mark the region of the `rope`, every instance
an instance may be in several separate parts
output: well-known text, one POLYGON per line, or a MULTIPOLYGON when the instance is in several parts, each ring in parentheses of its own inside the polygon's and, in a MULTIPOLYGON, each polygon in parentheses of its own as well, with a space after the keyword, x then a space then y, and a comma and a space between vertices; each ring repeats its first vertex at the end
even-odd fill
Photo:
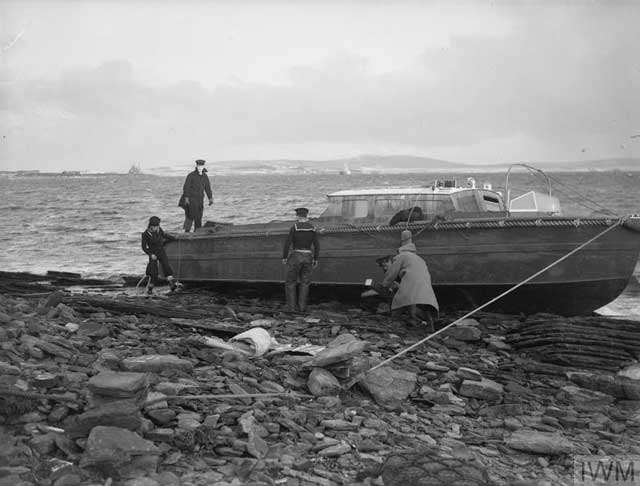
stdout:
POLYGON ((142 283, 145 279, 149 278, 149 281, 148 281, 146 286, 145 289, 148 289, 148 286, 151 280, 149 276, 145 274, 138 282, 135 288, 136 293, 138 293, 138 289, 142 283))
POLYGON ((178 239, 178 259, 177 278, 180 279, 181 277, 181 264, 182 256, 181 241, 182 240, 178 239))
POLYGON ((622 220, 618 220, 617 222, 563 256, 527 278, 509 289, 449 324, 443 328, 435 332, 369 369, 359 374, 346 384, 346 389, 350 388, 367 374, 389 363, 399 357, 418 347, 429 340, 442 333, 448 329, 502 298, 540 275, 569 257, 601 237, 613 229, 622 224, 622 220))
POLYGON ((253 398, 257 399, 266 398, 273 398, 282 397, 299 399, 314 398, 316 397, 312 395, 299 394, 294 392, 267 392, 269 393, 223 394, 186 395, 176 395, 160 397, 149 400, 144 403, 144 406, 147 407, 153 404, 171 400, 181 399, 186 400, 225 399, 244 399, 253 398))
POLYGON ((588 202, 594 206, 591 207, 577 200, 573 199, 576 203, 580 205, 585 207, 590 210, 595 211, 599 210, 605 213, 610 215, 614 215, 616 213, 603 205, 594 200, 589 198, 583 194, 572 185, 562 181, 559 179, 549 174, 548 176, 550 180, 557 184, 566 188, 568 193, 570 191, 578 197, 588 202))
MULTIPOLYGON (((468 228, 514 228, 555 226, 559 227, 582 226, 609 226, 615 218, 590 218, 542 217, 537 219, 529 219, 515 220, 507 218, 495 219, 482 218, 466 220, 462 222, 454 221, 421 221, 411 222, 405 225, 407 229, 418 232, 414 236, 425 231, 457 230, 468 228)), ((388 243, 388 240, 378 237, 374 233, 398 232, 399 226, 394 226, 369 224, 357 225, 349 223, 333 226, 316 226, 319 235, 341 233, 363 233, 382 242, 388 243)), ((216 239, 236 238, 252 236, 257 237, 266 237, 286 235, 289 230, 277 230, 275 231, 241 231, 225 233, 218 235, 211 233, 206 236, 216 239)))

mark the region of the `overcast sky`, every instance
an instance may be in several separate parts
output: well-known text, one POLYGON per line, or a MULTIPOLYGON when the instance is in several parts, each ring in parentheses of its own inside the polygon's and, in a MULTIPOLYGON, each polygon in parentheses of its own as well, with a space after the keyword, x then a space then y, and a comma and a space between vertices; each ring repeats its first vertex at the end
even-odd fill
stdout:
POLYGON ((318 2, 92 1, 0 1, 0 170, 32 169, 125 170, 135 161, 146 167, 190 165, 196 157, 211 160, 246 159, 327 159, 365 154, 411 154, 469 163, 578 160, 640 156, 640 120, 640 1, 434 2, 318 2))

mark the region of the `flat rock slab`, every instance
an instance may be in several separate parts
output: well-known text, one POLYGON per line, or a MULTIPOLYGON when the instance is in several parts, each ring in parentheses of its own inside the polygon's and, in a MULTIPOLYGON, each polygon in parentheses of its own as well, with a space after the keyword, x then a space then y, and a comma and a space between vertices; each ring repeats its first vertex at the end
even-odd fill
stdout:
POLYGON ((494 403, 497 403, 501 401, 503 394, 503 385, 488 379, 484 378, 479 381, 468 380, 464 380, 461 385, 458 393, 463 396, 481 399, 494 403))
POLYGON ((364 378, 358 384, 368 391, 377 403, 387 408, 395 408, 401 401, 405 400, 414 389, 417 381, 417 375, 412 372, 401 370, 396 370, 387 366, 383 366, 366 374, 364 378))
POLYGON ((122 367, 128 371, 139 372, 148 372, 159 373, 163 371, 169 371, 173 370, 180 371, 186 371, 188 372, 193 370, 193 364, 189 361, 178 357, 174 355, 145 355, 141 356, 127 358, 122 361, 122 367))
POLYGON ((367 344, 366 342, 354 339, 348 341, 345 339, 346 342, 331 343, 324 349, 316 354, 310 362, 309 364, 314 367, 324 367, 338 363, 344 362, 358 355, 362 354, 367 344))
POLYGON ((116 427, 108 427, 100 425, 92 429, 87 440, 87 445, 82 460, 83 463, 105 463, 110 462, 114 464, 128 462, 135 456, 159 455, 160 451, 152 441, 144 439, 134 432, 116 427))
POLYGON ((600 410, 601 408, 611 404, 614 402, 614 397, 608 394, 599 391, 587 389, 572 385, 562 386, 556 397, 559 398, 574 405, 575 409, 586 410, 600 410))
POLYGON ((479 341, 482 336, 481 330, 477 327, 478 323, 475 319, 466 319, 447 330, 444 335, 460 341, 471 342, 479 341))
POLYGON ((466 367, 461 367, 457 369, 456 374, 459 377, 464 380, 481 381, 482 377, 481 373, 474 369, 466 367))
POLYGON ((426 449, 422 451, 414 451, 403 453, 396 453, 390 456, 381 467, 381 475, 385 486, 481 486, 493 484, 490 480, 488 473, 485 467, 476 460, 451 457, 441 457, 437 450, 426 449))
POLYGON ((505 440, 506 445, 513 449, 525 452, 546 455, 556 455, 567 454, 573 451, 574 446, 572 442, 560 434, 556 433, 549 433, 526 429, 521 429, 512 433, 512 435, 505 440))
POLYGON ((71 438, 86 437, 96 426, 114 426, 123 429, 134 430, 138 430, 142 423, 142 418, 138 408, 134 403, 128 400, 119 400, 102 405, 96 408, 85 411, 84 413, 67 418, 64 423, 64 428, 71 438))
POLYGON ((92 377, 88 382, 88 386, 91 391, 100 395, 121 398, 126 398, 133 397, 139 394, 141 390, 145 389, 148 385, 147 376, 143 373, 121 372, 103 371, 92 377))
POLYGON ((110 327, 107 325, 99 322, 89 321, 87 322, 83 322, 78 325, 78 335, 97 338, 102 338, 108 336, 110 333, 110 327))

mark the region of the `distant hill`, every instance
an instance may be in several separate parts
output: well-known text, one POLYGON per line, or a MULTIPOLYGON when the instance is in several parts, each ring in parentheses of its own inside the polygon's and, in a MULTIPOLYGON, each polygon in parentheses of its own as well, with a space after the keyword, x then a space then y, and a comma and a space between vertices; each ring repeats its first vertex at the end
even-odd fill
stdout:
POLYGON ((290 169, 298 169, 324 171, 340 171, 346 168, 357 171, 368 170, 380 171, 399 170, 431 171, 445 170, 466 169, 471 167, 467 164, 447 161, 438 159, 408 155, 392 155, 388 156, 378 155, 362 155, 356 157, 322 160, 304 160, 284 159, 262 160, 239 160, 217 161, 210 164, 211 167, 230 169, 266 169, 271 168, 275 170, 290 169))
MULTIPOLYGON (((462 163, 411 155, 371 155, 367 154, 355 157, 323 160, 272 159, 268 160, 227 160, 207 162, 207 168, 214 174, 237 173, 317 173, 347 171, 373 173, 410 172, 504 172, 510 163, 482 164, 462 163)), ((548 171, 609 171, 613 170, 640 171, 640 159, 634 158, 606 159, 583 161, 562 161, 558 162, 538 161, 527 161, 526 164, 548 171)), ((194 168, 190 165, 183 166, 160 167, 146 171, 160 175, 183 175, 194 168)))

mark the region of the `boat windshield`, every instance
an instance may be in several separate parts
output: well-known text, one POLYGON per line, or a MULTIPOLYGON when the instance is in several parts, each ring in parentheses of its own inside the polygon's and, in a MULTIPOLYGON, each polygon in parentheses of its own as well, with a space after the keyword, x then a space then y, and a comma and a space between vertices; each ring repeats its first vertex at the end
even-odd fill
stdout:
POLYGON ((486 217, 487 213, 504 212, 504 204, 500 195, 494 191, 479 189, 462 190, 441 192, 433 191, 417 193, 377 193, 362 193, 336 194, 328 196, 329 203, 327 208, 321 215, 319 219, 342 220, 348 222, 373 222, 377 224, 386 224, 403 211, 411 212, 411 220, 432 220, 438 217, 446 218, 463 214, 468 217, 486 217))

